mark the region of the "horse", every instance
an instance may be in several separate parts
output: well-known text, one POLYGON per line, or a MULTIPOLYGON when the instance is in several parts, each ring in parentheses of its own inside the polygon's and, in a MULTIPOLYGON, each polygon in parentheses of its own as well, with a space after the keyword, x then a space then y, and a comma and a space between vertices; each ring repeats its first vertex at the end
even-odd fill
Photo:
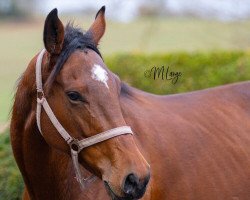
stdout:
POLYGON ((33 58, 19 81, 13 107, 10 132, 13 154, 20 170, 25 184, 23 199, 64 199, 129 200, 139 199, 148 200, 216 200, 228 199, 250 200, 250 81, 238 83, 187 93, 167 95, 154 95, 132 87, 121 81, 119 77, 108 69, 98 48, 98 44, 105 31, 105 6, 97 12, 94 22, 86 32, 69 24, 65 28, 58 16, 57 9, 52 10, 45 19, 43 38, 45 50, 33 58), (79 150, 79 141, 90 139, 115 128, 124 126, 129 127, 126 131, 97 142, 79 150), (97 177, 82 188, 75 177, 75 167, 84 175, 97 177), (43 90, 38 88, 36 69, 38 64, 41 68, 40 79, 43 84, 43 90), (47 109, 38 103, 42 100, 46 101, 52 112, 44 112, 47 109), (69 138, 75 138, 73 143, 63 138, 62 128, 69 138), (76 162, 80 162, 80 167, 72 162, 74 155, 70 152, 77 152, 76 162), (56 117, 57 123, 51 119, 51 113, 56 117))

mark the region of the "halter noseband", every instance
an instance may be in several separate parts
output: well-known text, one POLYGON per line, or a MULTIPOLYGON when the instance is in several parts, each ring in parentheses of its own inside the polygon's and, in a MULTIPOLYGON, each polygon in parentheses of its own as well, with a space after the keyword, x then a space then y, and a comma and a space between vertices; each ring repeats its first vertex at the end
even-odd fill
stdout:
POLYGON ((64 128, 60 123, 53 112, 48 103, 44 95, 42 84, 42 78, 41 69, 43 56, 46 50, 44 48, 39 54, 36 63, 36 76, 37 98, 37 105, 36 120, 38 128, 41 134, 42 134, 40 121, 41 111, 43 107, 47 115, 52 123, 59 133, 67 143, 71 150, 71 155, 76 176, 77 181, 80 183, 82 189, 84 189, 86 184, 93 181, 96 177, 93 175, 87 178, 82 178, 81 172, 79 166, 78 155, 81 150, 85 148, 104 141, 120 135, 133 134, 132 129, 128 126, 123 126, 115 128, 105 131, 93 136, 80 140, 80 141, 72 137, 64 128))

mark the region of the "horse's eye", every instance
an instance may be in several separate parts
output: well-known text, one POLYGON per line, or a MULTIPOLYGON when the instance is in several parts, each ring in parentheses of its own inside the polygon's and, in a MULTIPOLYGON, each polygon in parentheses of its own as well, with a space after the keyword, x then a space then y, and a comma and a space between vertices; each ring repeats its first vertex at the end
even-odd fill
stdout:
POLYGON ((73 91, 69 92, 67 92, 67 96, 68 96, 70 100, 75 101, 82 101, 83 99, 81 95, 77 92, 73 91))

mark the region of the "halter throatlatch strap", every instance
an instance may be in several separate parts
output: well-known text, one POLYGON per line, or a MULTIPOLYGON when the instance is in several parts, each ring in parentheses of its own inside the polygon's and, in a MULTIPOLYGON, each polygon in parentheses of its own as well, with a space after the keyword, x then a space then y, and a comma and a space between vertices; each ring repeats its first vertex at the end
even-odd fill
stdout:
POLYGON ((60 123, 54 114, 47 101, 44 95, 42 84, 42 72, 41 72, 43 56, 46 50, 44 48, 40 53, 37 58, 36 65, 36 76, 37 98, 37 107, 36 118, 38 129, 42 135, 41 126, 41 112, 43 108, 52 123, 56 129, 62 137, 68 144, 70 146, 72 159, 77 181, 79 182, 82 189, 86 188, 87 184, 92 182, 97 178, 93 175, 83 179, 78 160, 78 155, 81 150, 88 147, 120 135, 133 134, 132 129, 128 126, 123 126, 111 129, 90 137, 80 140, 80 141, 72 137, 64 128, 60 123))

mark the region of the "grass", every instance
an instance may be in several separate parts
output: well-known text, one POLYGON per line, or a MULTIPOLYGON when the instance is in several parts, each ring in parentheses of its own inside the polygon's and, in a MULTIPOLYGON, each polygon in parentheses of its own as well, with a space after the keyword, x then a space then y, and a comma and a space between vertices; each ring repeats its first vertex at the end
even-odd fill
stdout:
MULTIPOLYGON (((234 22, 226 23, 213 21, 209 21, 187 18, 167 18, 163 19, 151 18, 139 19, 133 22, 124 24, 115 22, 108 22, 106 34, 102 40, 100 47, 101 51, 106 58, 115 53, 133 53, 138 54, 142 53, 151 54, 182 51, 192 52, 201 51, 205 52, 209 51, 213 51, 217 49, 241 50, 248 50, 250 46, 250 38, 249 33, 250 25, 250 21, 234 22)), ((8 114, 11 106, 16 80, 25 69, 31 59, 43 46, 42 42, 43 20, 39 19, 28 22, 11 22, 5 21, 0 23, 1 28, 0 35, 1 40, 0 51, 1 58, 0 63, 0 124, 8 121, 8 114)), ((87 29, 91 23, 92 20, 80 17, 76 17, 76 23, 87 29)), ((71 17, 63 17, 64 24, 70 19, 74 19, 71 17)))
POLYGON ((17 168, 15 161, 14 162, 12 151, 10 145, 10 140, 8 130, 4 133, 0 135, 0 187, 0 200, 16 200, 21 199, 21 196, 23 192, 23 181, 19 171, 17 168))

